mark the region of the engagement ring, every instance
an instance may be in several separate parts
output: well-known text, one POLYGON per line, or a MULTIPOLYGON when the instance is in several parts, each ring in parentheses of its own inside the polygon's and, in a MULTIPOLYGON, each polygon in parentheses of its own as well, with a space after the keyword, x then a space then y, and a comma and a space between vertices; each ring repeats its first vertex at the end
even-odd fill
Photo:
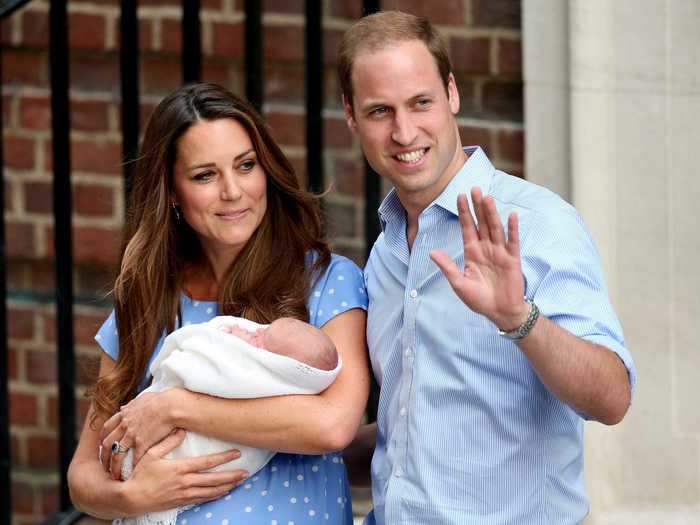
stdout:
POLYGON ((111 453, 113 454, 124 453, 128 451, 130 447, 127 447, 119 443, 119 441, 114 441, 112 444, 111 449, 111 453))

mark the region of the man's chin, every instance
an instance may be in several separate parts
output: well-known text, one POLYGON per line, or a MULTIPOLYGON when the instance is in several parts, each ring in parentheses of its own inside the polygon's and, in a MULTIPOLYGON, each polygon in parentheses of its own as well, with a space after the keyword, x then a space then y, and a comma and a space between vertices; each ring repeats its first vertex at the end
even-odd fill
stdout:
POLYGON ((426 177, 419 177, 415 176, 413 177, 404 177, 400 179, 398 184, 394 182, 394 185, 400 193, 415 195, 426 192, 430 190, 431 185, 426 177))

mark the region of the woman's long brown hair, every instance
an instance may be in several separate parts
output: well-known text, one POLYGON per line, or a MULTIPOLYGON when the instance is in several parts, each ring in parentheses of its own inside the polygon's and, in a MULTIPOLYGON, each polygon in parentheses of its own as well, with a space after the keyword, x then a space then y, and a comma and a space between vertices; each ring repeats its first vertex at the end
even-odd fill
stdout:
POLYGON ((191 126, 201 121, 230 118, 242 125, 250 137, 259 162, 267 176, 267 209, 262 221, 227 272, 219 290, 219 307, 223 314, 241 316, 260 323, 268 323, 279 317, 286 316, 308 321, 307 298, 312 281, 327 267, 331 257, 328 247, 323 240, 317 198, 301 188, 290 163, 272 138, 265 123, 248 103, 219 86, 205 82, 183 86, 164 99, 155 109, 146 128, 128 203, 120 270, 113 289, 114 304, 119 336, 119 354, 114 371, 98 379, 92 393, 95 409, 93 419, 109 417, 134 396, 155 346, 164 332, 171 333, 176 327, 185 269, 193 265, 208 265, 195 233, 184 220, 178 220, 171 206, 173 190, 173 169, 178 141, 191 126), (307 268, 306 259, 308 253, 315 253, 315 262, 307 268))

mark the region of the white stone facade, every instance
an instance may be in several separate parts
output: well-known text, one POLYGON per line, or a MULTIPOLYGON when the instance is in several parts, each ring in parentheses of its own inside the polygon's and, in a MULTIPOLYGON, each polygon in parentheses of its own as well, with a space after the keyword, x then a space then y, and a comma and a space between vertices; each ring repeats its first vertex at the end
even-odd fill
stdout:
POLYGON ((590 422, 586 428, 586 476, 591 498, 590 524, 680 525, 700 523, 700 341, 696 331, 700 325, 700 73, 700 0, 523 0, 523 16, 526 135, 526 171, 528 179, 550 187, 574 203, 589 224, 602 254, 611 295, 638 367, 639 383, 630 412, 624 422, 612 429, 590 422))

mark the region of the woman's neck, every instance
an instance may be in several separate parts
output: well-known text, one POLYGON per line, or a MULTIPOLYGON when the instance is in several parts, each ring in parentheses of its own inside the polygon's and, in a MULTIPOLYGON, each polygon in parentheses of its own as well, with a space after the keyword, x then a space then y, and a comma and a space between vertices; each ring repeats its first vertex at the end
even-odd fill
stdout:
POLYGON ((197 265, 201 268, 205 268, 216 283, 222 283, 225 276, 229 269, 237 258, 241 249, 239 246, 231 247, 228 249, 214 249, 210 246, 202 245, 202 261, 197 265))
POLYGON ((194 264, 185 269, 185 277, 183 285, 184 291, 191 299, 205 301, 218 301, 219 285, 211 267, 207 264, 194 264))

